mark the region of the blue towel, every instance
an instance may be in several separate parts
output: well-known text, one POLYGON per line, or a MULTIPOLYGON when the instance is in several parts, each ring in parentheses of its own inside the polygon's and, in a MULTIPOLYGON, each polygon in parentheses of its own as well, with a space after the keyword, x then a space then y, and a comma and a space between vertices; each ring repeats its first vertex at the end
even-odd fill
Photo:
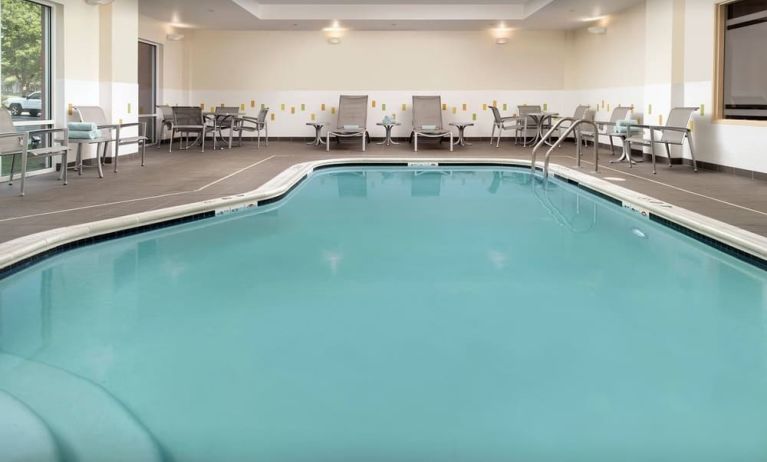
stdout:
POLYGON ((68 122, 68 129, 71 131, 76 131, 89 132, 98 130, 98 126, 94 123, 84 122, 68 122))
POLYGON ((101 134, 100 130, 83 131, 79 130, 73 130, 69 132, 69 139, 84 139, 88 140, 88 139, 92 140, 93 139, 100 138, 101 134))
POLYGON ((614 133, 621 134, 626 134, 630 135, 639 133, 643 132, 642 128, 634 127, 631 125, 639 123, 631 119, 617 121, 614 129, 614 133))

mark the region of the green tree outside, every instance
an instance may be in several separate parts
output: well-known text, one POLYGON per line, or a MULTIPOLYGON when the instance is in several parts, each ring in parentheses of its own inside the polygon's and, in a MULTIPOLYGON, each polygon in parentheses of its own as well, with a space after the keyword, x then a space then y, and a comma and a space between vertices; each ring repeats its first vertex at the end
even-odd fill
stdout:
POLYGON ((10 78, 15 79, 21 92, 25 95, 33 91, 40 90, 41 85, 42 69, 41 61, 42 53, 42 10, 41 6, 25 0, 0 0, 0 25, 2 37, 0 41, 2 49, 0 62, 2 66, 1 72, 4 83, 10 78))

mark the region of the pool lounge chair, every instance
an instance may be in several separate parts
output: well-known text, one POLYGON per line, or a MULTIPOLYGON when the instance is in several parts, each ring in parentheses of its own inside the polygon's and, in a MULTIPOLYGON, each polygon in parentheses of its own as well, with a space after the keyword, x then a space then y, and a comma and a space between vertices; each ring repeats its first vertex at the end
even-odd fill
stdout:
MULTIPOLYGON (((144 166, 145 160, 145 149, 148 138, 145 136, 146 132, 146 122, 110 124, 102 108, 98 106, 78 106, 73 109, 78 115, 81 122, 86 122, 95 123, 102 132, 102 137, 107 138, 111 138, 115 143, 115 148, 113 156, 114 167, 113 172, 118 173, 118 162, 119 150, 121 146, 137 144, 141 154, 141 166, 144 166), (124 130, 133 127, 137 127, 138 131, 138 135, 126 135, 124 130), (114 129, 114 135, 111 134, 114 129)), ((104 152, 104 158, 106 155, 106 146, 104 152)))
POLYGON ((454 149, 453 136, 452 131, 444 128, 442 117, 441 96, 413 96, 413 102, 412 106, 413 114, 413 138, 414 152, 418 152, 418 137, 423 136, 429 138, 439 138, 441 142, 445 137, 449 137, 450 144, 449 148, 451 153, 454 149))
POLYGON ((698 107, 678 107, 672 109, 669 115, 665 126, 660 126, 638 125, 636 127, 649 130, 650 137, 646 138, 643 136, 634 136, 628 137, 625 141, 625 148, 626 152, 630 153, 632 144, 644 146, 650 146, 652 159, 653 173, 656 174, 656 157, 655 146, 658 144, 664 144, 668 158, 668 164, 670 168, 672 164, 670 145, 674 145, 683 147, 685 140, 687 140, 692 160, 693 169, 697 172, 697 163, 695 158, 693 140, 688 125, 692 116, 698 109, 698 107), (661 131, 660 139, 656 139, 655 131, 661 131))
POLYGON ((326 150, 330 152, 330 142, 331 136, 335 136, 339 142, 343 138, 361 137, 362 143, 362 151, 366 152, 366 144, 368 140, 368 133, 366 127, 367 121, 368 95, 341 95, 339 101, 338 114, 336 128, 327 132, 326 137, 326 150))
POLYGON ((0 157, 11 156, 11 164, 9 185, 13 185, 14 169, 17 155, 20 159, 21 169, 21 180, 20 195, 25 196, 25 182, 29 158, 46 158, 61 155, 64 185, 68 184, 66 173, 67 157, 69 149, 68 144, 68 132, 67 128, 35 129, 23 132, 18 132, 13 124, 12 116, 8 110, 0 108, 0 157), (42 143, 43 137, 50 138, 50 146, 29 148, 30 139, 34 139, 34 143, 42 143), (61 138, 55 139, 54 134, 61 133, 61 138))

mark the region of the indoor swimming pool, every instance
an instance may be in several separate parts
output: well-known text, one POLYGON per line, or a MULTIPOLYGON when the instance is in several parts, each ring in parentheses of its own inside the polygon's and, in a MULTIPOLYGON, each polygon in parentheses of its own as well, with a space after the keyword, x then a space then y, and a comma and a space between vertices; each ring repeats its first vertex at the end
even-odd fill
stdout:
POLYGON ((0 458, 34 448, 38 460, 167 461, 518 461, 534 462, 761 461, 767 459, 767 277, 765 271, 555 177, 544 183, 524 169, 511 167, 347 167, 315 172, 282 200, 264 206, 73 249, 0 280, 0 426, 0 435, 23 435, 0 441, 0 458))

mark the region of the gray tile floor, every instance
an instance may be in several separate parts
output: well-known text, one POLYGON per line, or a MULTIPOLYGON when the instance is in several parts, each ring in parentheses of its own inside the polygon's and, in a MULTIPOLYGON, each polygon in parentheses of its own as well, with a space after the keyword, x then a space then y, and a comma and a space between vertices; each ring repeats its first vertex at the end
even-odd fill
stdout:
MULTIPOLYGON (((325 158, 349 156, 451 156, 445 147, 424 144, 416 155, 407 143, 388 147, 371 144, 366 154, 359 152, 357 144, 342 145, 330 153, 301 142, 279 141, 257 150, 252 142, 240 148, 207 152, 191 151, 167 153, 167 145, 147 151, 147 166, 141 168, 135 155, 120 161, 120 173, 112 173, 110 164, 105 170, 105 178, 99 179, 95 169, 86 169, 81 177, 71 171, 69 186, 62 186, 57 174, 39 175, 28 180, 26 197, 18 197, 18 182, 12 186, 0 183, 0 242, 52 228, 102 219, 248 191, 255 189, 294 163, 325 158)), ((611 156, 603 149, 600 161, 599 177, 608 178, 623 186, 762 235, 767 236, 767 182, 705 170, 694 173, 690 167, 658 165, 658 175, 652 175, 649 164, 641 164, 629 169, 627 164, 610 164, 611 156)), ((504 140, 498 150, 487 142, 476 141, 473 146, 455 149, 454 156, 529 158, 531 150, 504 140)), ((552 161, 567 166, 575 166, 574 148, 571 143, 558 150, 552 161)), ((587 149, 582 169, 593 174, 591 153, 587 149)))

